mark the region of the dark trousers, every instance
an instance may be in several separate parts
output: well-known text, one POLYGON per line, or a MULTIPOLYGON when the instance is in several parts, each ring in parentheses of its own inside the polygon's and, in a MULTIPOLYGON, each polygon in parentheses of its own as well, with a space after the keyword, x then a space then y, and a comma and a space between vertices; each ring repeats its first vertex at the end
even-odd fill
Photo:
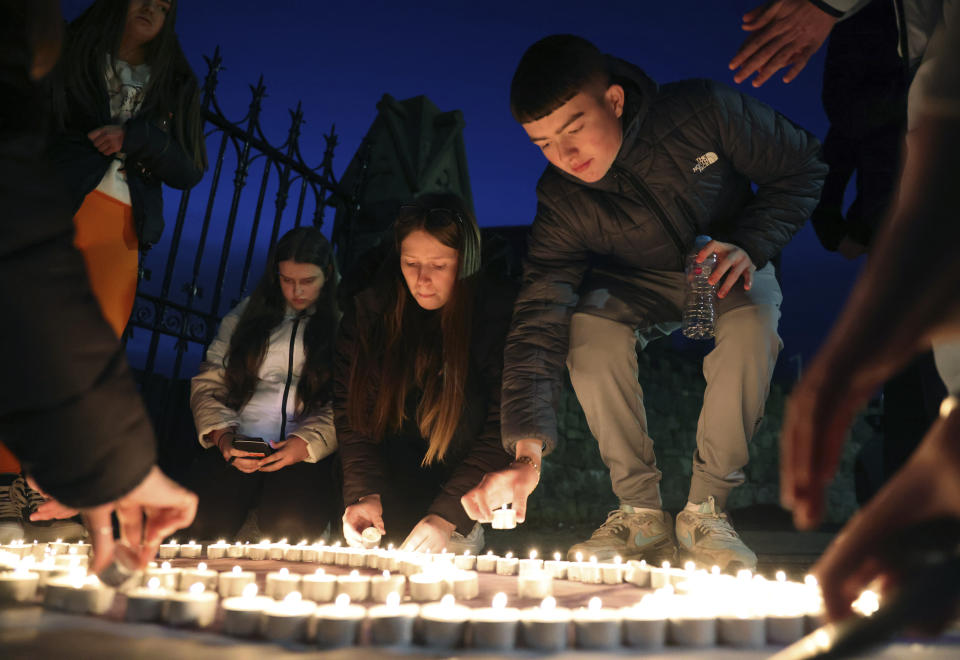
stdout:
POLYGON ((224 461, 218 449, 207 449, 192 464, 186 485, 199 496, 198 512, 193 525, 180 535, 201 540, 235 538, 251 510, 256 510, 259 528, 262 535, 275 541, 285 537, 293 544, 305 538, 311 542, 320 538, 330 522, 334 533, 339 532, 342 506, 338 455, 334 455, 316 463, 298 463, 273 472, 243 473, 224 461))

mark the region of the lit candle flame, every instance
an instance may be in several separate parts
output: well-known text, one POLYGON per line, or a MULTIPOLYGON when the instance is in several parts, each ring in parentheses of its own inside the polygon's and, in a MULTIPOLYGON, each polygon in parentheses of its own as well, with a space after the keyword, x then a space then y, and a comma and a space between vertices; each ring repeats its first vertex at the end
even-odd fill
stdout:
POLYGON ((602 602, 600 598, 595 596, 591 598, 588 604, 588 608, 591 612, 595 612, 599 611, 602 607, 602 602))
POLYGON ((289 569, 285 567, 283 567, 278 570, 279 575, 285 577, 289 575, 289 569))
POLYGON ((165 571, 171 569, 171 565, 170 562, 166 561, 161 564, 161 569, 165 571))
POLYGON ((148 580, 147 585, 148 590, 155 591, 159 589, 160 585, 160 581, 158 577, 153 577, 148 580))
POLYGON ((232 569, 232 574, 237 575, 239 575, 242 571, 241 567, 239 565, 235 565, 232 569))
POLYGON ((506 594, 502 592, 498 592, 492 599, 492 607, 495 609, 503 609, 506 607, 508 599, 506 594))
POLYGON ((581 562, 583 557, 582 552, 577 552, 575 556, 577 562, 581 562))
POLYGON ((359 577, 359 571, 355 569, 350 572, 350 577, 353 578, 359 577))
POLYGON ((663 561, 661 566, 663 570, 667 570, 670 569, 671 565, 669 561, 663 561))
POLYGON ((335 606, 339 609, 344 609, 350 605, 350 596, 345 593, 341 593, 336 597, 335 602, 335 606))
POLYGON ((194 595, 197 595, 203 593, 205 589, 204 584, 200 582, 196 582, 189 587, 189 592, 194 595))
POLYGON ((561 557, 561 555, 559 552, 555 552, 553 556, 555 561, 560 561, 561 557))
POLYGON ((534 548, 534 550, 531 550, 530 553, 529 557, 531 560, 535 560, 537 557, 537 552, 534 548))
POLYGON ((684 563, 684 570, 688 572, 692 572, 695 571, 696 567, 695 563, 692 561, 688 561, 684 563))
POLYGON ((508 559, 512 558, 513 555, 512 550, 505 555, 505 558, 508 559))
POLYGON ((284 602, 289 604, 293 604, 298 603, 302 600, 302 594, 298 591, 293 591, 284 596, 284 602))
POLYGON ((548 596, 544 598, 540 605, 540 609, 551 611, 556 608, 556 599, 552 596, 548 596))
POLYGON ((207 564, 204 562, 199 562, 197 566, 197 570, 200 571, 206 571, 207 569, 207 564))
POLYGON ((318 567, 315 572, 315 575, 323 575, 326 573, 325 572, 324 568, 320 567, 318 567))
POLYGON ((395 609, 399 607, 400 601, 400 595, 395 591, 391 591, 386 598, 386 605, 388 608, 395 609))
POLYGON ((242 597, 245 599, 251 599, 255 598, 258 592, 258 587, 256 583, 250 583, 245 586, 242 591, 242 597))

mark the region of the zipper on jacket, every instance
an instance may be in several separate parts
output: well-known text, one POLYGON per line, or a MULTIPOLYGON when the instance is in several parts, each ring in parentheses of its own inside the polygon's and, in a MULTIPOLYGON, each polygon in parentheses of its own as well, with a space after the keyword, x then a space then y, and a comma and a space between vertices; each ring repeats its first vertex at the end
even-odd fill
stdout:
POLYGON ((292 379, 292 371, 294 360, 294 355, 295 345, 298 327, 303 315, 298 315, 294 321, 292 329, 289 347, 288 366, 287 376, 282 398, 281 423, 281 432, 278 440, 283 442, 286 438, 285 430, 287 421, 287 402, 292 379))
POLYGON ((686 248, 664 209, 655 196, 649 189, 644 182, 634 177, 624 167, 618 167, 618 172, 634 189, 653 212, 676 247, 681 263, 685 254, 686 248))

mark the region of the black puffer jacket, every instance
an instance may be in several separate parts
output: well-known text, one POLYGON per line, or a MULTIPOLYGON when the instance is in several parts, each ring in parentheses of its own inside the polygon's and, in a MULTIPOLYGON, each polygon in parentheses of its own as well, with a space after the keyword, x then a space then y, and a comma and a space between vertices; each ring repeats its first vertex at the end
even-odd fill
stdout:
POLYGON ((591 301, 583 311, 640 327, 679 319, 680 310, 646 293, 632 277, 639 270, 682 271, 684 257, 697 235, 704 234, 743 247, 759 269, 779 253, 804 223, 816 205, 827 169, 821 160, 818 140, 766 105, 721 84, 707 80, 689 80, 658 86, 639 69, 624 61, 610 59, 614 81, 625 86, 624 139, 612 168, 602 179, 589 185, 549 165, 538 183, 538 209, 532 227, 523 280, 506 349, 502 401, 503 446, 512 454, 517 439, 540 438, 549 452, 556 443, 556 403, 560 387, 561 369, 568 350, 569 317, 582 299, 591 301))

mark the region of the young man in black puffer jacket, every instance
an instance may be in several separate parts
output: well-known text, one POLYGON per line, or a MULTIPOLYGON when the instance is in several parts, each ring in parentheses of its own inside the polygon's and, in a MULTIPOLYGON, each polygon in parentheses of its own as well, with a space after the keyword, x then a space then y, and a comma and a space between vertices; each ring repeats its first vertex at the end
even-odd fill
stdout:
POLYGON ((737 535, 723 509, 729 492, 744 481, 749 441, 762 415, 776 358, 782 346, 777 330, 781 292, 770 260, 779 254, 815 208, 826 172, 817 140, 768 106, 710 80, 689 80, 658 86, 637 67, 605 55, 579 36, 555 35, 535 43, 524 55, 512 80, 512 113, 550 163, 538 184, 538 210, 532 228, 523 282, 506 348, 502 401, 502 436, 505 449, 518 459, 508 470, 491 475, 464 499, 465 508, 485 520, 491 507, 512 500, 522 521, 528 496, 538 483, 540 458, 556 444, 556 409, 564 360, 621 504, 589 540, 570 547, 569 556, 659 560, 674 553, 674 525, 662 508, 656 463, 637 377, 636 346, 678 329, 685 292, 684 260, 699 234, 713 237, 697 258, 716 252, 720 261, 709 281, 718 285, 717 345, 704 360, 705 389, 687 507, 676 518, 676 537, 686 555, 706 566, 755 568, 756 557, 737 535))

